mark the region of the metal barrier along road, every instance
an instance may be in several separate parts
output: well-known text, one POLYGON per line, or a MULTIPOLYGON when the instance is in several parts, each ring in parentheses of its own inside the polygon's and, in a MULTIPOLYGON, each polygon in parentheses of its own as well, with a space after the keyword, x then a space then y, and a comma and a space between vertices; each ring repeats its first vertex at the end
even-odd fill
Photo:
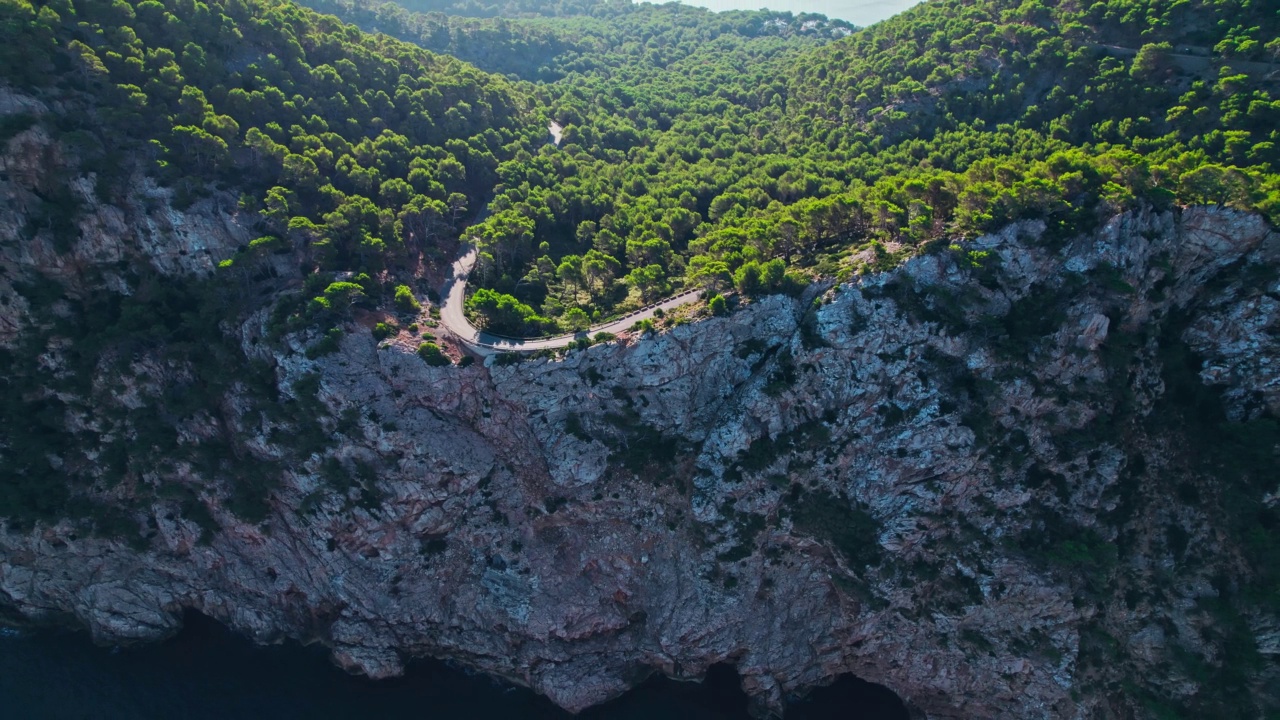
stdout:
MULTIPOLYGON (((505 345, 477 340, 464 341, 470 345, 513 352, 533 352, 544 349, 553 349, 557 347, 566 347, 582 337, 589 337, 608 328, 618 329, 618 325, 624 325, 633 320, 637 322, 645 315, 669 303, 701 294, 704 290, 696 289, 683 292, 644 306, 618 318, 596 324, 580 331, 551 335, 523 337, 512 337, 485 331, 477 331, 477 335, 486 335, 498 342, 512 344, 505 345), (524 348, 520 346, 532 342, 542 343, 563 341, 563 345, 542 346, 535 348, 524 348)), ((679 303, 672 308, 683 304, 679 303)))

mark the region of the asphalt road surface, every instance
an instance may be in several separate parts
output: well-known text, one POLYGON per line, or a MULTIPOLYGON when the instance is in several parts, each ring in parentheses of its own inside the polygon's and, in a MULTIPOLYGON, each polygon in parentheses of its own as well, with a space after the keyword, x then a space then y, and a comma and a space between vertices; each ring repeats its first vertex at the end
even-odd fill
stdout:
POLYGON ((566 347, 581 337, 593 336, 599 332, 618 333, 629 329, 638 321, 654 317, 657 310, 669 311, 699 298, 701 290, 691 290, 656 303, 618 319, 592 326, 586 331, 542 338, 510 338, 486 332, 475 327, 466 317, 464 310, 467 278, 476 261, 478 250, 473 246, 454 262, 450 276, 441 295, 443 299, 440 315, 441 324, 468 346, 480 354, 487 355, 505 352, 517 352, 526 353, 566 347))

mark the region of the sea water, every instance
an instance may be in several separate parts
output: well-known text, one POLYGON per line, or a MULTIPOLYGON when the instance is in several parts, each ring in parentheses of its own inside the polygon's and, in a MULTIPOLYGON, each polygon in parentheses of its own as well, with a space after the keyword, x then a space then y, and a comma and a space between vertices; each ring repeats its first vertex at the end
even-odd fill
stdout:
MULTIPOLYGON (((97 647, 84 633, 16 630, 0 632, 0 717, 39 720, 265 720, 412 719, 435 720, 568 720, 573 717, 533 692, 438 661, 412 662, 405 677, 376 682, 344 673, 329 662, 324 649, 290 643, 259 647, 205 617, 190 615, 181 634, 163 643, 124 649, 97 647)), ((586 720, 748 720, 747 701, 732 670, 717 666, 704 684, 655 679, 615 700, 577 716, 586 720)), ((907 714, 898 698, 886 689, 848 677, 790 708, 787 720, 847 719, 852 720, 907 720, 907 714)))

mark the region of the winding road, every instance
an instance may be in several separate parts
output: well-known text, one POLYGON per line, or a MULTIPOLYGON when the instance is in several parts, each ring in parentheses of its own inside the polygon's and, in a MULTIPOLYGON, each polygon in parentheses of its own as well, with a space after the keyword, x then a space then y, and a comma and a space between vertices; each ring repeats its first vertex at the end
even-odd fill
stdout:
MULTIPOLYGON (((1184 53, 1173 52, 1164 54, 1179 68, 1190 73, 1204 72, 1215 66, 1228 66, 1235 72, 1266 74, 1265 79, 1270 79, 1280 73, 1280 63, 1248 61, 1224 57, 1215 53, 1209 47, 1183 46, 1177 49, 1189 51, 1184 53), (1191 54, 1190 50, 1196 50, 1197 54, 1191 54)), ((1124 57, 1135 57, 1140 49, 1099 43, 1087 43, 1089 46, 1124 57)))
POLYGON ((554 336, 534 338, 512 338, 494 334, 476 328, 467 318, 464 311, 467 278, 475 263, 479 251, 471 245, 453 264, 450 276, 441 292, 442 302, 440 313, 440 323, 466 345, 479 354, 486 355, 509 352, 526 353, 567 347, 579 338, 592 336, 600 332, 617 333, 628 330, 638 321, 654 317, 657 310, 667 311, 696 300, 703 291, 690 290, 648 306, 618 319, 592 326, 584 331, 554 336))
MULTIPOLYGON (((676 295, 615 320, 591 326, 587 330, 560 335, 534 338, 511 338, 479 330, 467 318, 465 312, 466 286, 467 279, 476 262, 478 251, 473 244, 453 263, 450 275, 441 292, 440 320, 442 325, 472 350, 484 356, 508 352, 527 353, 567 347, 580 338, 603 332, 616 334, 628 330, 638 321, 653 318, 657 310, 667 311, 691 302, 699 297, 701 290, 691 290, 676 295)), ((551 122, 548 128, 553 144, 558 146, 561 142, 563 129, 557 122, 551 122)), ((482 217, 487 213, 487 209, 478 217, 482 217)))

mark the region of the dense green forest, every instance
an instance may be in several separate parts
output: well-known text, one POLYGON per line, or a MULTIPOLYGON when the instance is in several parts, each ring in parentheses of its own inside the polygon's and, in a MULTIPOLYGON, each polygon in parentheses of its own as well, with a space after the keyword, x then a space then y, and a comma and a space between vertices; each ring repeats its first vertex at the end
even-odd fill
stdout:
MULTIPOLYGON (((1003 10, 1000 3, 933 3, 812 53, 784 39, 722 40, 657 72, 594 73, 543 89, 553 117, 566 125, 564 148, 500 169, 504 185, 478 235, 490 258, 480 280, 558 316, 561 306, 575 304, 609 313, 685 284, 750 290, 759 264, 775 258, 830 276, 882 267, 935 241, 974 236, 1020 217, 1043 217, 1062 232, 1084 231, 1104 216, 1142 203, 1206 202, 1258 208, 1276 218, 1280 204, 1274 167, 1280 112, 1267 71, 1237 72, 1230 56, 1189 73, 1163 45, 1144 45, 1133 59, 1058 32, 1070 19, 1003 10), (605 272, 578 270, 586 261, 605 272)), ((1253 15, 1270 30, 1253 34, 1274 39, 1277 20, 1253 15)), ((1250 18, 1224 7, 1224 16, 1250 18)), ((1076 20, 1074 33, 1090 37, 1076 20)), ((1247 57, 1263 58, 1260 46, 1247 57)))
POLYGON ((705 10, 672 3, 660 6, 626 2, 588 3, 581 13, 548 3, 537 4, 552 15, 567 15, 540 19, 522 18, 517 10, 493 19, 406 11, 412 3, 397 4, 380 0, 302 0, 304 5, 335 15, 364 28, 401 38, 433 51, 461 58, 483 69, 530 81, 553 82, 573 73, 600 75, 643 67, 661 71, 676 59, 686 57, 697 50, 697 45, 724 37, 745 39, 763 36, 806 38, 798 47, 807 47, 851 33, 853 25, 819 15, 782 13, 764 11, 711 13, 705 10))
POLYGON ((489 3, 472 0, 404 0, 396 4, 416 13, 436 13, 457 16, 490 18, 495 17, 574 17, 578 16, 613 17, 631 12, 637 6, 625 0, 512 0, 489 3))
MULTIPOLYGON (((443 260, 448 244, 487 201, 489 213, 467 232, 482 248, 474 282, 523 312, 528 322, 500 322, 508 333, 552 331, 619 314, 682 288, 767 293, 814 276, 843 276, 891 266, 913 253, 986 232, 1017 218, 1042 217, 1060 234, 1084 230, 1111 213, 1143 204, 1218 202, 1280 215, 1278 182, 1277 17, 1255 2, 1106 2, 1090 6, 934 1, 860 32, 823 17, 764 12, 715 13, 674 4, 516 2, 490 6, 356 0, 309 0, 317 9, 441 53, 458 54, 497 76, 280 2, 9 3, 6 50, 36 46, 44 55, 7 58, 20 86, 96 94, 103 134, 129 138, 155 161, 153 173, 189 201, 210 187, 235 187, 261 219, 262 242, 251 251, 295 251, 310 273, 346 270, 371 278, 361 292, 378 297, 394 277, 443 260), (544 117, 564 126, 561 146, 547 144, 544 117)), ((83 154, 87 169, 103 168, 104 188, 127 144, 100 143, 83 154)))
POLYGON ((176 190, 180 206, 217 187, 241 193, 241 204, 261 218, 261 251, 295 250, 313 271, 357 268, 371 274, 431 251, 437 239, 456 236, 467 210, 482 204, 491 190, 499 162, 528 143, 527 101, 503 80, 447 57, 434 55, 381 35, 371 35, 289 3, 241 0, 209 4, 193 2, 76 2, 59 0, 36 7, 26 2, 6 2, 2 50, 9 81, 21 88, 38 88, 43 96, 78 103, 86 112, 61 116, 83 170, 95 172, 108 195, 138 155, 149 159, 148 171, 176 190))
POLYGON ((543 6, 540 14, 572 17, 534 18, 525 4, 449 10, 506 17, 484 21, 414 13, 374 0, 321 0, 320 4, 352 20, 479 63, 525 80, 550 117, 565 126, 561 148, 531 147, 501 166, 491 215, 471 231, 483 250, 476 282, 528 307, 527 333, 544 330, 576 306, 595 318, 618 314, 682 287, 763 292, 781 285, 759 281, 764 264, 781 260, 794 274, 836 276, 888 267, 913 253, 994 229, 1016 218, 1043 217, 1058 234, 1085 230, 1112 213, 1144 204, 1219 203, 1280 215, 1277 78, 1280 19, 1262 3, 1104 2, 1083 9, 1050 3, 932 2, 846 38, 847 27, 818 16, 754 13, 715 14, 680 6, 543 6))

